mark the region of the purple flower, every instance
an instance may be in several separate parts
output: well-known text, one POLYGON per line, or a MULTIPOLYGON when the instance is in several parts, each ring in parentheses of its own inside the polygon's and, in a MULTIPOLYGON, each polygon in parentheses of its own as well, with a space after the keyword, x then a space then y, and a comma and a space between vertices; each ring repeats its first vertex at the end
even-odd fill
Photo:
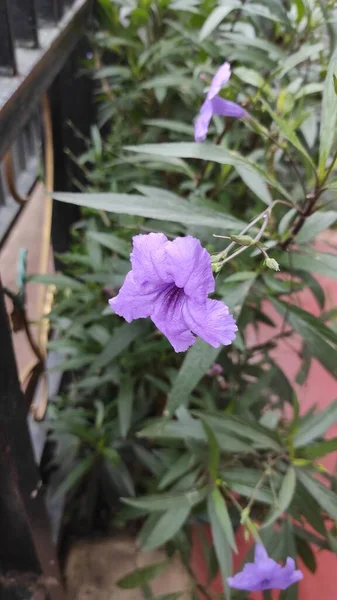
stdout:
POLYGON ((227 581, 230 587, 251 592, 267 590, 268 589, 279 589, 283 590, 302 579, 303 575, 301 571, 295 569, 295 563, 293 559, 288 556, 284 568, 269 557, 265 549, 261 544, 257 544, 255 548, 255 558, 254 563, 249 563, 244 566, 243 571, 239 572, 233 577, 229 577, 227 581))
POLYGON ((117 296, 109 300, 110 307, 128 322, 138 318, 150 317, 159 330, 167 337, 176 352, 184 351, 195 342, 195 336, 199 336, 215 348, 222 344, 227 345, 233 341, 237 327, 233 318, 229 313, 228 307, 222 302, 208 298, 209 293, 214 292, 215 286, 210 255, 201 245, 199 240, 191 236, 179 237, 170 242, 163 233, 151 233, 146 235, 138 235, 133 238, 133 250, 131 254, 132 269, 127 275, 124 283, 117 296))
POLYGON ((225 62, 217 71, 212 81, 205 100, 201 107, 200 112, 195 122, 195 141, 199 143, 205 140, 207 135, 210 121, 213 115, 218 115, 238 118, 242 117, 246 114, 244 109, 239 105, 233 102, 223 99, 217 95, 221 89, 228 81, 231 75, 231 69, 229 63, 225 62))
POLYGON ((213 363, 213 364, 209 370, 207 372, 208 375, 211 376, 219 375, 223 374, 223 368, 220 364, 216 363, 213 363))

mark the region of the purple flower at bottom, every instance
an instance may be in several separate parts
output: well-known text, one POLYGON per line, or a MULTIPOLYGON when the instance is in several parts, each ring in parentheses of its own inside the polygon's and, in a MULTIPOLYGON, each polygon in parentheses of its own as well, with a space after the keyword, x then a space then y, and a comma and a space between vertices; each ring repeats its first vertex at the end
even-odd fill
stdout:
POLYGON ((228 345, 234 340, 237 327, 233 318, 229 313, 228 308, 223 302, 207 298, 209 293, 214 292, 215 284, 209 253, 202 247, 199 240, 191 236, 179 237, 170 242, 163 233, 151 233, 146 235, 138 235, 133 238, 133 249, 131 256, 132 269, 127 275, 124 283, 116 297, 109 300, 110 307, 119 315, 129 322, 135 319, 150 317, 159 330, 167 337, 176 352, 184 351, 195 342, 197 335, 213 346, 228 345))
POLYGON ((270 558, 265 549, 261 544, 256 544, 255 551, 254 563, 249 563, 244 566, 243 570, 234 576, 227 579, 228 585, 233 588, 250 592, 261 591, 269 589, 279 589, 283 590, 295 583, 303 579, 303 575, 300 570, 296 570, 294 560, 288 557, 283 567, 270 558))
POLYGON ((212 81, 205 100, 201 107, 200 112, 195 122, 195 141, 199 143, 205 140, 207 135, 210 121, 213 115, 217 115, 238 118, 245 116, 245 110, 239 105, 233 102, 224 99, 217 95, 220 90, 228 81, 231 75, 231 69, 229 63, 225 62, 217 71, 212 81))

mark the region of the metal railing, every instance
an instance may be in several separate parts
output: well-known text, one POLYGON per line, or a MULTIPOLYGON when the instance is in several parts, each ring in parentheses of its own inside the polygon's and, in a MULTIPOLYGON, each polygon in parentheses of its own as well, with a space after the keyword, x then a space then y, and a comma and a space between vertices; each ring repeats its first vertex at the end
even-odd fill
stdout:
MULTIPOLYGON (((5 243, 7 235, 15 225, 15 218, 29 199, 30 193, 41 174, 55 173, 55 186, 64 189, 70 185, 64 149, 69 146, 76 154, 78 140, 72 139, 64 124, 69 119, 86 135, 91 121, 88 79, 75 77, 79 67, 79 59, 88 47, 84 34, 92 6, 92 0, 0 0, 0 244, 5 243)), ((46 508, 38 460, 33 450, 31 430, 28 425, 29 406, 28 397, 21 390, 13 348, 11 325, 5 308, 4 293, 0 280, 0 530, 0 597, 13 599, 38 597, 54 600, 63 600, 65 596, 57 559, 57 552, 52 542, 50 522, 46 508)), ((57 206, 53 215, 52 240, 55 251, 63 250, 68 226, 74 217, 57 206)), ((16 311, 24 310, 24 306, 17 302, 16 311)))

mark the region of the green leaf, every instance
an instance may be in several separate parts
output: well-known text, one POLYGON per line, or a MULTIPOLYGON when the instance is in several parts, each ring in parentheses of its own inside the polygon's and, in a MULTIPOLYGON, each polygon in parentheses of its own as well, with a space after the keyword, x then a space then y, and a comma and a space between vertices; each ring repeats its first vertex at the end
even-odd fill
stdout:
POLYGON ((176 494, 171 493, 145 496, 136 498, 124 498, 122 499, 126 504, 150 511, 148 512, 157 511, 172 510, 185 507, 190 509, 206 498, 207 488, 203 487, 198 489, 193 489, 189 492, 176 494))
POLYGON ((294 447, 297 448, 309 444, 314 440, 324 435, 329 427, 337 421, 337 399, 336 401, 331 402, 327 408, 311 416, 304 421, 302 425, 300 424, 297 432, 294 438, 294 447))
POLYGON ((337 450, 337 437, 331 439, 322 441, 322 442, 312 444, 303 448, 301 448, 300 455, 302 457, 309 460, 313 460, 317 458, 325 456, 337 450))
POLYGON ((92 75, 94 79, 97 79, 113 77, 118 77, 122 79, 132 79, 132 74, 130 69, 126 67, 115 65, 110 65, 97 70, 92 75))
POLYGON ((249 85, 251 85, 259 89, 264 88, 265 84, 265 80, 258 71, 244 67, 235 68, 233 72, 240 80, 249 85))
POLYGON ((130 377, 126 377, 121 380, 119 393, 117 399, 117 404, 118 412, 119 424, 121 435, 124 439, 126 437, 130 428, 132 420, 132 411, 134 395, 133 394, 133 382, 130 377))
POLYGON ((200 31, 199 36, 199 41, 202 41, 210 35, 219 25, 226 16, 232 11, 237 8, 241 8, 241 3, 236 0, 227 0, 226 5, 220 6, 214 9, 208 17, 204 23, 200 31))
POLYGON ((163 561, 163 562, 155 564, 150 565, 142 568, 137 569, 117 581, 117 587, 124 589, 133 589, 141 586, 147 583, 156 577, 164 571, 169 567, 170 563, 169 561, 163 561))
POLYGON ((275 450, 280 450, 281 446, 278 440, 277 434, 273 431, 264 427, 255 421, 246 419, 240 416, 225 414, 218 412, 213 414, 201 413, 197 411, 193 411, 193 414, 195 414, 208 424, 216 435, 218 431, 228 432, 229 435, 234 432, 238 435, 251 441, 254 447, 259 448, 271 448, 275 450))
POLYGON ((337 378, 337 368, 336 353, 337 335, 321 321, 307 312, 293 305, 273 299, 272 302, 275 307, 283 317, 287 314, 287 320, 294 330, 304 338, 307 347, 311 354, 332 374, 337 378))
POLYGON ((272 203, 273 199, 270 193, 267 185, 263 177, 259 174, 246 167, 239 165, 241 166, 236 166, 236 170, 241 178, 250 190, 260 199, 266 204, 269 205, 272 203))
POLYGON ((318 55, 321 50, 324 50, 324 46, 321 42, 313 45, 302 45, 300 49, 295 53, 287 58, 282 62, 282 68, 278 76, 282 78, 282 77, 299 64, 309 59, 314 58, 318 55))
MULTIPOLYGON (((202 340, 198 339, 186 355, 177 377, 174 382, 167 401, 166 409, 172 415, 178 406, 188 404, 189 396, 202 378, 215 361, 222 348, 214 348, 202 340)), ((242 284, 234 286, 232 291, 225 296, 224 299, 230 311, 238 319, 243 304, 248 293, 254 281, 253 276, 248 280, 243 282, 242 284)))
POLYGON ((193 125, 189 125, 183 122, 173 120, 165 119, 147 119, 142 122, 146 125, 157 127, 171 131, 188 135, 193 137, 194 131, 193 125))
POLYGON ((59 363, 48 369, 48 372, 52 373, 55 372, 64 372, 72 370, 80 369, 92 363, 95 358, 96 354, 81 354, 81 355, 68 358, 66 360, 59 363))
POLYGON ((203 426, 205 430, 207 436, 208 442, 208 453, 209 451, 208 467, 211 478, 215 481, 217 477, 219 465, 220 457, 220 449, 216 438, 213 432, 206 422, 203 422, 203 426))
POLYGON ((142 551, 148 551, 164 544, 175 536, 183 526, 188 518, 191 510, 190 506, 178 506, 175 508, 171 508, 160 517, 150 533, 142 545, 142 551))
POLYGON ((102 233, 94 231, 88 231, 88 237, 96 241, 103 246, 129 259, 130 253, 130 247, 128 243, 119 237, 113 234, 107 233, 102 233))
POLYGON ((207 371, 215 361, 222 348, 214 348, 201 339, 198 339, 186 355, 181 368, 169 394, 166 406, 168 413, 172 415, 178 406, 187 404, 191 393, 207 371))
POLYGON ((327 161, 331 151, 335 136, 337 121, 337 98, 334 87, 334 76, 337 70, 337 49, 336 49, 330 60, 330 61, 324 87, 323 96, 321 118, 320 137, 319 160, 318 172, 320 179, 323 179, 327 161))
POLYGON ((299 556, 307 568, 309 570, 313 573, 315 573, 317 568, 316 559, 314 554, 309 543, 305 540, 295 535, 296 548, 299 556))
POLYGON ((185 453, 179 458, 174 463, 167 471, 159 482, 158 486, 158 490, 163 490, 175 481, 192 469, 196 464, 196 458, 189 453, 185 453))
POLYGON ((57 488, 56 492, 53 496, 53 499, 56 500, 67 494, 70 490, 78 485, 83 478, 95 464, 96 460, 95 456, 91 455, 81 460, 69 473, 57 488))
POLYGON ((316 253, 301 253, 297 251, 290 253, 283 253, 277 256, 277 259, 281 266, 291 271, 300 270, 321 274, 332 279, 337 279, 337 270, 336 266, 337 262, 337 258, 335 254, 314 252, 316 253))
POLYGON ((144 322, 135 321, 131 323, 126 323, 115 329, 115 330, 108 344, 92 363, 90 370, 92 372, 105 367, 111 362, 136 339, 144 335, 148 329, 148 324, 144 322))
MULTIPOLYGON (((299 232, 296 236, 296 241, 299 243, 304 243, 314 239, 321 232, 327 229, 337 221, 337 211, 327 211, 325 212, 317 212, 309 216, 306 220, 303 226, 299 232)), ((336 260, 337 263, 337 257, 336 260)))
POLYGON ((223 584, 226 596, 226 600, 230 600, 231 596, 231 592, 226 579, 232 575, 232 551, 218 517, 214 503, 213 495, 209 494, 208 499, 208 512, 212 535, 218 561, 221 571, 223 584))
POLYGON ((59 274, 43 274, 39 275, 35 275, 27 277, 27 281, 34 283, 41 283, 47 285, 55 285, 59 289, 66 289, 68 288, 76 290, 82 290, 84 285, 83 283, 75 279, 65 275, 59 274))
POLYGON ((288 200, 292 201, 292 197, 288 193, 278 182, 255 163, 236 152, 228 150, 217 145, 206 143, 201 144, 195 143, 180 142, 176 143, 147 144, 136 146, 128 146, 126 149, 133 152, 145 153, 168 157, 197 159, 218 162, 216 163, 225 164, 236 166, 242 166, 247 168, 258 174, 288 200))
POLYGON ((326 511, 336 522, 337 519, 337 495, 324 485, 315 479, 309 474, 301 470, 297 469, 297 475, 302 484, 318 503, 322 509, 326 511))
POLYGON ((262 528, 268 527, 273 523, 286 511, 290 504, 293 498, 295 492, 296 486, 296 473, 294 467, 289 467, 285 476, 282 481, 278 497, 276 510, 266 519, 261 527, 262 528))
POLYGON ((213 229, 229 231, 241 229, 244 223, 229 215, 219 212, 194 205, 182 198, 168 198, 164 189, 162 195, 157 194, 152 197, 133 194, 116 194, 112 193, 92 194, 82 194, 58 193, 53 195, 54 199, 64 202, 98 210, 102 210, 118 214, 124 214, 140 216, 159 220, 168 221, 190 225, 194 225, 206 227, 212 227, 213 229))
POLYGON ((225 535, 229 545, 230 545, 234 552, 237 553, 237 548, 234 535, 232 524, 228 511, 226 503, 218 488, 215 487, 211 493, 211 497, 214 508, 216 515, 225 535))

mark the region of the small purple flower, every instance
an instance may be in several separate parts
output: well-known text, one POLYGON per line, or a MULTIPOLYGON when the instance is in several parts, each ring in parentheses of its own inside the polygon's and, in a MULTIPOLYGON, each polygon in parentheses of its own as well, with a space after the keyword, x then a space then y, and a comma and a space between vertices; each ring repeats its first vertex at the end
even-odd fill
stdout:
POLYGON ((233 318, 229 313, 228 307, 222 302, 208 298, 208 294, 215 291, 215 283, 209 254, 201 245, 199 240, 191 236, 179 237, 170 242, 163 233, 151 233, 146 235, 138 235, 133 238, 133 249, 131 256, 132 269, 127 275, 124 283, 117 296, 109 300, 110 307, 119 315, 129 322, 135 319, 150 317, 159 330, 167 337, 176 352, 184 351, 195 342, 195 336, 199 336, 216 348, 222 344, 227 345, 234 340, 237 327, 233 318))
POLYGON ((296 570, 294 560, 288 556, 284 568, 269 557, 265 549, 261 544, 257 544, 255 548, 255 558, 254 563, 249 563, 244 566, 243 570, 234 576, 227 579, 228 585, 233 588, 250 592, 261 591, 269 589, 279 589, 283 590, 295 583, 303 579, 303 575, 300 570, 296 570))
POLYGON ((209 376, 222 375, 223 373, 223 368, 220 364, 216 363, 213 363, 213 364, 207 373, 209 376))
POLYGON ((217 95, 221 89, 228 81, 231 75, 231 68, 229 63, 225 62, 217 71, 212 81, 205 100, 201 107, 200 112, 195 122, 195 141, 199 143, 205 140, 207 135, 210 121, 213 115, 229 116, 230 117, 239 118, 245 116, 245 110, 239 105, 233 102, 223 99, 217 95))

